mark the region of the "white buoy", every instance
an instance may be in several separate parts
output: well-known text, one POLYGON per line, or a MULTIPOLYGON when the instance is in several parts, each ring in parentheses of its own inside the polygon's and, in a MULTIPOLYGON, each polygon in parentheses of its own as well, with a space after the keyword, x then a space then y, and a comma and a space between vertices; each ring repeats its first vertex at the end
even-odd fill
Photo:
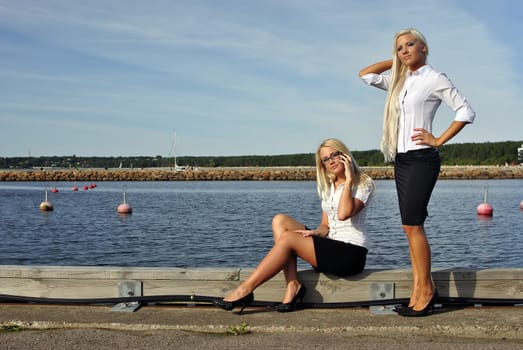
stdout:
POLYGON ((487 216, 489 217, 493 215, 493 207, 489 204, 487 202, 487 197, 488 191, 489 190, 485 189, 484 199, 484 203, 478 205, 477 210, 477 214, 481 216, 487 216))
POLYGON ((48 200, 48 192, 46 187, 45 194, 45 201, 41 203, 40 204, 39 209, 42 211, 51 211, 55 208, 53 208, 53 204, 49 201, 48 200))
POLYGON ((124 190, 123 195, 123 203, 118 206, 117 211, 120 214, 131 214, 132 212, 132 207, 127 203, 126 202, 126 193, 124 190))

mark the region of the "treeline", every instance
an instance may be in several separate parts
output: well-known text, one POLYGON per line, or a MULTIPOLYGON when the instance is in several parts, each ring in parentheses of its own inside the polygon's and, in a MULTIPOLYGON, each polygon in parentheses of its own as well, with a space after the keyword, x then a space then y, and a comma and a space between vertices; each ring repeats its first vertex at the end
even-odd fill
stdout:
POLYGON ((518 158, 518 148, 522 147, 522 141, 507 141, 505 142, 499 142, 451 144, 446 145, 441 148, 440 153, 442 160, 445 165, 502 165, 507 164, 511 165, 523 163, 522 155, 518 158))
MULTIPOLYGON (((82 157, 72 156, 19 157, 0 157, 0 168, 7 169, 52 168, 135 168, 168 167, 175 167, 175 159, 171 157, 164 157, 160 156, 150 157, 146 156, 126 157, 82 157)), ((504 142, 449 144, 440 149, 443 165, 498 165, 523 163, 523 159, 518 159, 518 148, 522 145, 523 141, 508 141, 504 142)), ((302 154, 278 155, 217 156, 183 156, 175 158, 178 166, 201 167, 267 167, 290 166, 315 166, 315 157, 313 153, 306 153, 302 154)), ((361 166, 383 166, 383 157, 379 150, 368 150, 366 151, 353 151, 353 155, 361 166)))

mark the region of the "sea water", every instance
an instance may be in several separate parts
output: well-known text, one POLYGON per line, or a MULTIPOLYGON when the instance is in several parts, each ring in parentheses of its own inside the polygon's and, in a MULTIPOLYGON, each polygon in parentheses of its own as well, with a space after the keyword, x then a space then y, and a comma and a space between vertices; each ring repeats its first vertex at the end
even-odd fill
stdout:
MULTIPOLYGON (((321 209, 314 182, 269 181, 197 182, 98 182, 96 187, 84 191, 83 183, 61 182, 0 182, 0 265, 123 266, 172 267, 255 267, 272 245, 271 219, 274 215, 281 212, 292 216, 310 227, 316 227, 320 221, 321 209), (123 201, 124 190, 126 194, 126 202, 132 206, 134 212, 129 215, 118 215, 117 208, 123 201), (54 207, 53 211, 41 212, 38 205, 45 199, 45 189, 54 207), (79 191, 72 191, 73 186, 79 186, 79 191), (58 193, 50 192, 55 187, 58 193)), ((523 267, 523 212, 519 206, 523 198, 523 180, 439 180, 433 193, 425 226, 432 250, 433 267, 458 267, 501 268, 523 267), (478 217, 476 207, 483 202, 486 189, 488 194, 487 201, 495 208, 492 218, 478 217)), ((407 241, 401 228, 394 182, 389 180, 376 181, 376 193, 368 208, 367 222, 370 245, 367 261, 367 268, 402 268, 410 266, 407 241)), ((299 267, 309 267, 301 261, 299 267)))

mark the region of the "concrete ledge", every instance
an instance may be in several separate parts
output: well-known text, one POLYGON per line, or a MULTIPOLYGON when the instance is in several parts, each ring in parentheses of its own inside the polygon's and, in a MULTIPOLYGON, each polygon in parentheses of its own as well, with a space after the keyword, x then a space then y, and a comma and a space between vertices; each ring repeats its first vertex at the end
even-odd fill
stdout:
MULTIPOLYGON (((234 288, 251 273, 253 269, 229 268, 203 268, 193 269, 138 267, 83 267, 61 266, 22 266, 0 265, 0 294, 45 298, 65 298, 78 299, 119 297, 118 285, 122 281, 141 281, 144 296, 174 295, 222 296, 234 288)), ((375 270, 369 269, 358 275, 348 278, 342 278, 318 273, 312 270, 303 270, 299 272, 299 279, 309 288, 305 301, 313 303, 328 303, 362 301, 369 300, 369 292, 371 285, 378 283, 393 284, 395 298, 409 298, 412 281, 412 275, 409 269, 383 270, 375 270)), ((503 269, 479 269, 463 268, 443 269, 433 269, 433 277, 441 297, 512 299, 523 299, 523 268, 503 269)), ((279 301, 284 293, 285 287, 283 273, 256 289, 256 299, 266 301, 279 301)))

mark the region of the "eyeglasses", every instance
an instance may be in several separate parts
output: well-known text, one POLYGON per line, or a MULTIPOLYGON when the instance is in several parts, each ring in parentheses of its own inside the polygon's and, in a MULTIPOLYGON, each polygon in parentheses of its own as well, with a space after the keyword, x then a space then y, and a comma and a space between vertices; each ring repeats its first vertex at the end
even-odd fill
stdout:
POLYGON ((336 151, 336 152, 331 153, 329 157, 325 157, 321 159, 322 163, 326 164, 330 162, 331 160, 335 160, 339 159, 339 157, 344 153, 340 151, 336 151))

